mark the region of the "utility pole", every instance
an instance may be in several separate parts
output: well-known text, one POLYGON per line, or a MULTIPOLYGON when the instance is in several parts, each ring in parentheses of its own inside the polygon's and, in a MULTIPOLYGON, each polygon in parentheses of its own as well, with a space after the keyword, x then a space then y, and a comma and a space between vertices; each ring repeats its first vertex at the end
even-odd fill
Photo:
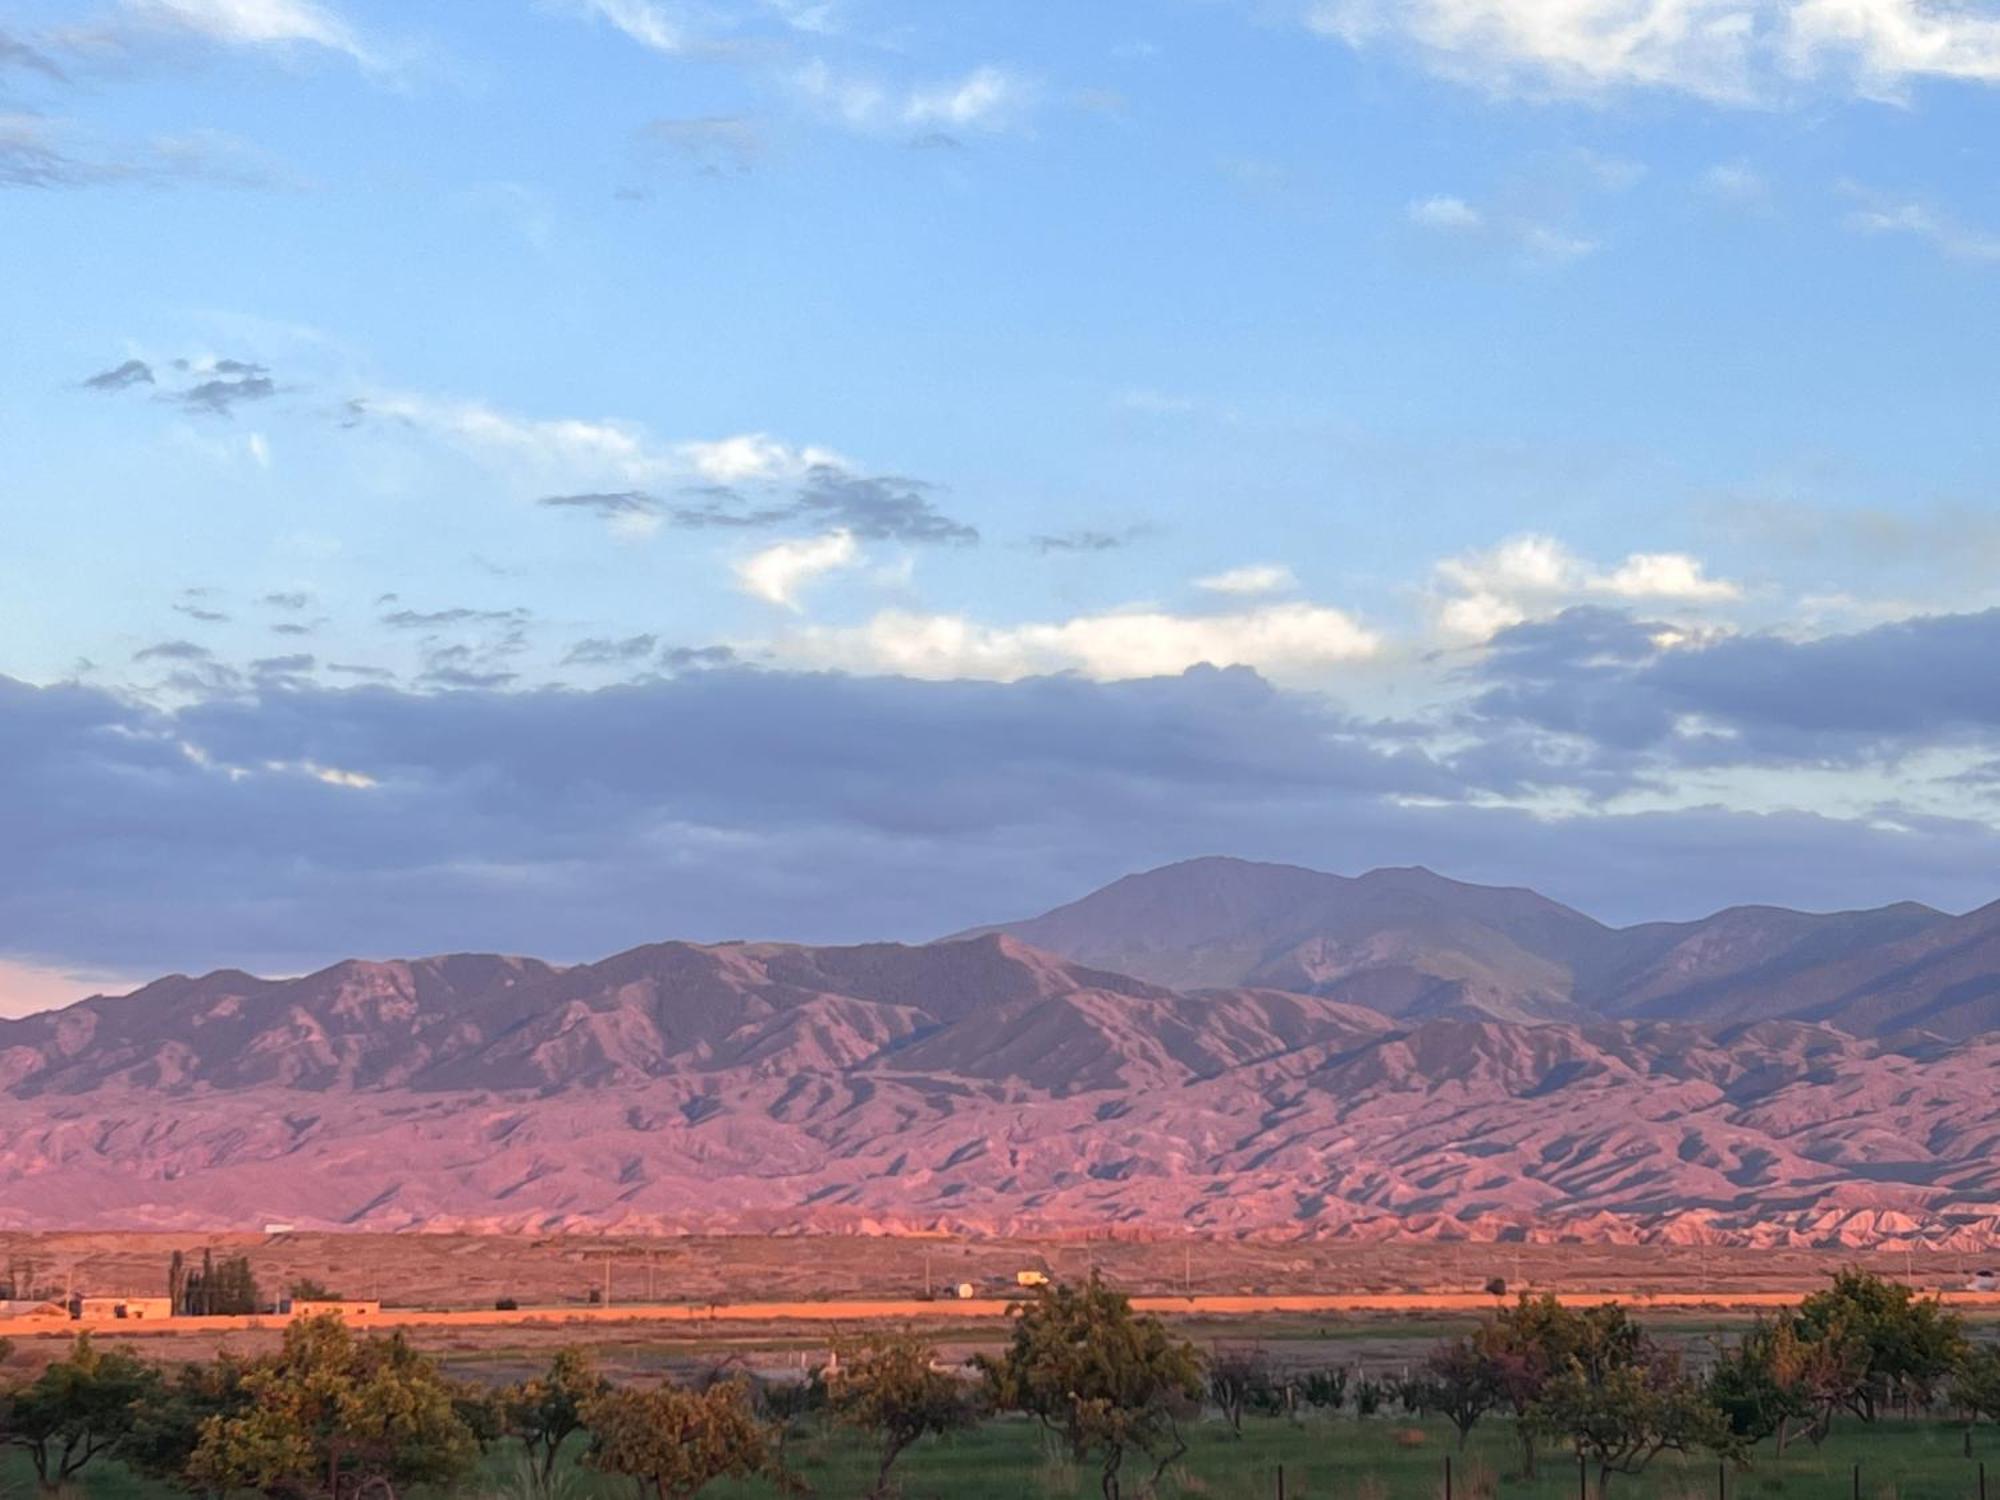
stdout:
POLYGON ((924 1296, 927 1301, 933 1298, 933 1288, 930 1249, 926 1247, 923 1253, 924 1279, 924 1296))
POLYGON ((612 1303, 612 1256, 608 1249, 605 1255, 604 1274, 604 1283, 602 1301, 604 1306, 609 1307, 612 1303))
POLYGON ((1191 1244, 1184 1245, 1184 1294, 1191 1298, 1192 1294, 1191 1283, 1191 1244))

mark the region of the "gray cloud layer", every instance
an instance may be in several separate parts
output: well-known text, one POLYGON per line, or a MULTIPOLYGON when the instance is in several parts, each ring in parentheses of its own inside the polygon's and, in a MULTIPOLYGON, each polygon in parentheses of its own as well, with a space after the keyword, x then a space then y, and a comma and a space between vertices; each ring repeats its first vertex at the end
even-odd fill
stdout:
MULTIPOLYGON (((1057 677, 1001 685, 759 672, 728 666, 599 690, 496 691, 496 668, 440 662, 429 675, 445 692, 313 687, 305 657, 267 659, 232 689, 166 711, 77 684, 38 688, 0 678, 0 805, 10 809, 10 859, 0 866, 0 949, 146 971, 232 963, 291 970, 339 955, 498 947, 572 958, 664 936, 915 937, 1042 908, 1132 868, 1211 851, 1345 868, 1420 861, 1466 878, 1530 883, 1612 919, 1685 914, 1752 898, 1828 907, 1909 897, 1960 908, 1990 895, 2000 844, 1983 824, 1906 816, 1899 827, 1798 814, 1756 816, 1712 810, 1544 820, 1467 801, 1507 772, 1504 734, 1492 761, 1427 754, 1404 726, 1360 722, 1240 669, 1105 685, 1057 677)), ((201 649, 171 642, 156 658, 199 670, 201 649)))

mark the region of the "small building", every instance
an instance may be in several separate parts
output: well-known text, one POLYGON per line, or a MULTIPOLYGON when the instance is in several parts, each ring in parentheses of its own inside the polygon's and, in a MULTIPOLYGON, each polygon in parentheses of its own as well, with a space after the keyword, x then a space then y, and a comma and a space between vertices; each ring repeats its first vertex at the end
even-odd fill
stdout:
POLYGON ((960 1282, 955 1289, 955 1295, 960 1300, 970 1300, 974 1298, 977 1290, 972 1282, 960 1282))
POLYGON ((298 1299, 287 1297, 279 1300, 278 1313, 296 1319, 332 1314, 347 1319, 368 1318, 379 1314, 382 1309, 380 1300, 340 1299, 298 1299))
POLYGON ((91 1321, 104 1320, 156 1321, 173 1316, 173 1303, 169 1297, 94 1296, 78 1294, 71 1297, 68 1307, 69 1316, 74 1319, 91 1321))
POLYGON ((1050 1279, 1047 1273, 1039 1270, 1018 1270, 1015 1275, 1016 1285, 1023 1288, 1033 1288, 1044 1287, 1050 1284, 1050 1279))
POLYGON ((271 1222, 263 1225, 262 1232, 268 1236, 275 1236, 296 1233, 296 1226, 290 1223, 282 1222, 271 1222))
POLYGON ((1986 1269, 1974 1273, 1969 1281, 1969 1289, 1976 1292, 1989 1292, 2000 1291, 2000 1269, 1986 1269))

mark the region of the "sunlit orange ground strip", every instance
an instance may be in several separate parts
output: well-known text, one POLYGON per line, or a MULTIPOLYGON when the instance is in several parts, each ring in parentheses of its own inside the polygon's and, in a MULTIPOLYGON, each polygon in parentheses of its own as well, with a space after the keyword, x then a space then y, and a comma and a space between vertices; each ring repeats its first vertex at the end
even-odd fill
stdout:
MULTIPOLYGON (((456 1310, 388 1309, 351 1318, 356 1327, 474 1327, 654 1323, 848 1323, 999 1319, 1021 1308, 1021 1299, 793 1301, 591 1306, 509 1310, 456 1310)), ((1386 1312, 1481 1312, 1497 1305, 1494 1297, 1476 1293, 1403 1294, 1138 1296, 1132 1299, 1136 1310, 1173 1316, 1219 1318, 1275 1314, 1328 1314, 1386 1312)), ((0 1320, 0 1337, 66 1336, 84 1330, 128 1337, 192 1332, 282 1327, 283 1318, 242 1316, 145 1320, 30 1318, 0 1320)), ((1774 1291, 1664 1294, 1560 1293, 1566 1304, 1587 1306, 1616 1300, 1634 1309, 1748 1310, 1794 1304, 1800 1294, 1774 1291)), ((2000 1292, 1957 1291, 1940 1294, 1950 1306, 2000 1310, 2000 1292)))

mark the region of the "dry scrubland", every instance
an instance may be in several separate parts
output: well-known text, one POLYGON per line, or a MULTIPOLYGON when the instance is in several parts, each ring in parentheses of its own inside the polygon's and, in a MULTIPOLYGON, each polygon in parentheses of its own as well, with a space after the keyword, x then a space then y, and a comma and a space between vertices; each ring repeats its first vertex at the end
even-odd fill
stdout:
POLYGON ((443 1309, 489 1307, 503 1296, 530 1305, 583 1304, 604 1282, 609 1260, 613 1304, 647 1300, 650 1275, 653 1301, 684 1303, 913 1298, 924 1293, 927 1272, 938 1295, 968 1279, 985 1291, 1010 1282, 1018 1269, 1041 1269, 1057 1279, 1078 1279, 1094 1268, 1130 1294, 1264 1295, 1476 1292, 1494 1275, 1524 1289, 1627 1295, 1811 1291, 1842 1264, 1857 1264, 1924 1286, 1958 1287, 1983 1263, 1978 1254, 1744 1249, 1739 1247, 1466 1244, 1354 1245, 1179 1237, 1088 1239, 822 1236, 662 1238, 327 1234, 0 1232, 0 1261, 26 1256, 55 1277, 99 1294, 159 1295, 172 1250, 249 1256, 261 1284, 274 1289, 308 1276, 349 1297, 377 1297, 392 1305, 443 1309))

